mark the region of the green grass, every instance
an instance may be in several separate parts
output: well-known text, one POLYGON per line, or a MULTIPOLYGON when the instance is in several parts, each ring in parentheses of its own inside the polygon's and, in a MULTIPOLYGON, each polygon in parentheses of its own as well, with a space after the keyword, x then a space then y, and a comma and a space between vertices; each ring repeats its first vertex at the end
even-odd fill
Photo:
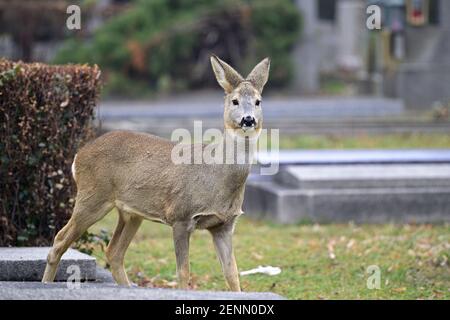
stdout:
POLYGON ((438 134, 404 133, 406 134, 365 135, 346 136, 330 135, 310 135, 280 136, 280 149, 292 149, 296 148, 303 149, 400 149, 423 148, 450 148, 450 134, 438 134))
POLYGON ((339 95, 343 95, 347 92, 348 92, 350 86, 344 82, 340 80, 336 79, 328 79, 322 82, 322 84, 321 93, 325 95, 330 95, 334 96, 339 95))
MULTIPOLYGON (((241 277, 242 288, 246 291, 273 291, 291 299, 450 299, 450 225, 407 225, 403 226, 393 225, 281 225, 242 218, 237 225, 234 239, 236 255, 240 271, 263 265, 279 266, 282 270, 281 274, 275 276, 261 275, 252 275, 241 277), (381 289, 367 289, 367 268, 371 265, 377 265, 381 271, 381 289)), ((126 268, 130 279, 141 286, 156 287, 174 287, 176 283, 174 254, 170 227, 145 221, 128 250, 125 261, 126 268)), ((191 248, 191 268, 193 289, 201 290, 227 290, 208 232, 198 230, 192 235, 191 248)), ((113 213, 92 228, 91 232, 98 232, 103 228, 111 232, 114 228, 117 214, 113 213)), ((104 263, 104 254, 98 245, 93 253, 104 263)))

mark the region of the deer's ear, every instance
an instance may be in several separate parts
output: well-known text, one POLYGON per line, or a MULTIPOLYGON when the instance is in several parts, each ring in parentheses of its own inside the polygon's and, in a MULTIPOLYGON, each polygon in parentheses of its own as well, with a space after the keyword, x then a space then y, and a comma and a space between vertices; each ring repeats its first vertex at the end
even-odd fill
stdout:
POLYGON ((246 81, 247 80, 250 81, 257 90, 261 93, 262 93, 264 86, 266 83, 268 79, 270 66, 270 59, 266 58, 261 61, 261 62, 257 64, 247 77, 246 81))
POLYGON ((232 93, 233 89, 237 87, 243 80, 242 76, 230 66, 213 54, 210 59, 213 70, 216 78, 218 82, 222 87, 226 93, 232 93))

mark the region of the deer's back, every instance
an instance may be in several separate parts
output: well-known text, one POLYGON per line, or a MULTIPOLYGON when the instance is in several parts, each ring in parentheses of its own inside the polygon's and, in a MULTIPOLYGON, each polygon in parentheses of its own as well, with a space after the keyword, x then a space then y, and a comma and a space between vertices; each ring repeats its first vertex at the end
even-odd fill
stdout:
POLYGON ((78 152, 75 163, 78 192, 97 193, 104 194, 110 201, 114 201, 117 206, 151 219, 160 220, 165 223, 170 224, 177 220, 189 219, 199 213, 214 214, 219 214, 220 218, 211 217, 210 221, 200 218, 204 227, 228 219, 228 215, 240 214, 245 180, 248 174, 247 170, 229 165, 176 165, 170 160, 174 142, 148 134, 118 131, 105 134, 84 147, 78 152))
POLYGON ((78 192, 93 193, 104 195, 105 200, 116 201, 126 203, 131 207, 140 207, 135 209, 141 211, 150 211, 159 216, 163 205, 164 194, 171 193, 171 189, 176 188, 173 184, 173 176, 177 175, 175 166, 173 166, 170 158, 173 142, 148 134, 123 131, 114 131, 101 136, 79 150, 76 156, 74 167, 76 171, 75 176, 78 192))
POLYGON ((89 171, 89 174, 95 174, 96 178, 101 178, 105 176, 114 177, 114 183, 125 182, 137 175, 142 176, 142 173, 151 170, 159 172, 170 164, 170 157, 173 146, 173 142, 149 134, 124 131, 113 131, 99 137, 79 150, 76 160, 76 166, 77 174, 82 174, 82 170, 89 171))

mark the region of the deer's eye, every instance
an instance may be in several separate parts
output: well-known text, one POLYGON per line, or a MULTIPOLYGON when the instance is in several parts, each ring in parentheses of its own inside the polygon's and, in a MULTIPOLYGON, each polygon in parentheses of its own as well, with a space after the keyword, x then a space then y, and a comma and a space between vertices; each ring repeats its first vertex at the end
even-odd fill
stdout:
POLYGON ((260 99, 256 100, 255 104, 256 106, 260 106, 261 101, 259 100, 260 99))
POLYGON ((233 99, 232 101, 233 105, 237 106, 238 104, 239 106, 239 101, 237 99, 233 99))

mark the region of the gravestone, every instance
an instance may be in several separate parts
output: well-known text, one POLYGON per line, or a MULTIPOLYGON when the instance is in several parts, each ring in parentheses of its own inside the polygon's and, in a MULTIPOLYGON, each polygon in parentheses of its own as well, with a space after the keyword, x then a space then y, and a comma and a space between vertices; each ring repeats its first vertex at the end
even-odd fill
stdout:
MULTIPOLYGON (((265 176, 251 175, 247 183, 244 201, 244 212, 257 217, 262 217, 283 223, 295 223, 306 221, 325 223, 330 222, 384 223, 395 222, 407 223, 411 222, 428 223, 450 221, 450 152, 439 150, 423 151, 415 150, 408 154, 401 151, 393 151, 369 152, 361 151, 345 152, 327 151, 303 153, 291 152, 280 156, 281 169, 275 176, 265 176), (305 156, 297 158, 298 154, 305 156)), ((271 156, 267 155, 259 155, 259 159, 267 163, 271 156)))
POLYGON ((365 42, 365 34, 367 30, 365 27, 365 5, 362 1, 356 0, 341 0, 336 3, 337 9, 337 37, 339 38, 337 50, 337 58, 339 66, 346 71, 361 72, 363 67, 364 55, 364 45, 360 45, 365 42))
POLYGON ((367 165, 354 165, 350 166, 336 165, 289 166, 280 171, 274 178, 276 182, 295 188, 308 189, 346 189, 353 188, 357 189, 364 188, 434 188, 438 187, 450 188, 450 164, 439 164, 435 165, 423 164, 401 165, 395 164, 391 165, 373 164, 367 165))

